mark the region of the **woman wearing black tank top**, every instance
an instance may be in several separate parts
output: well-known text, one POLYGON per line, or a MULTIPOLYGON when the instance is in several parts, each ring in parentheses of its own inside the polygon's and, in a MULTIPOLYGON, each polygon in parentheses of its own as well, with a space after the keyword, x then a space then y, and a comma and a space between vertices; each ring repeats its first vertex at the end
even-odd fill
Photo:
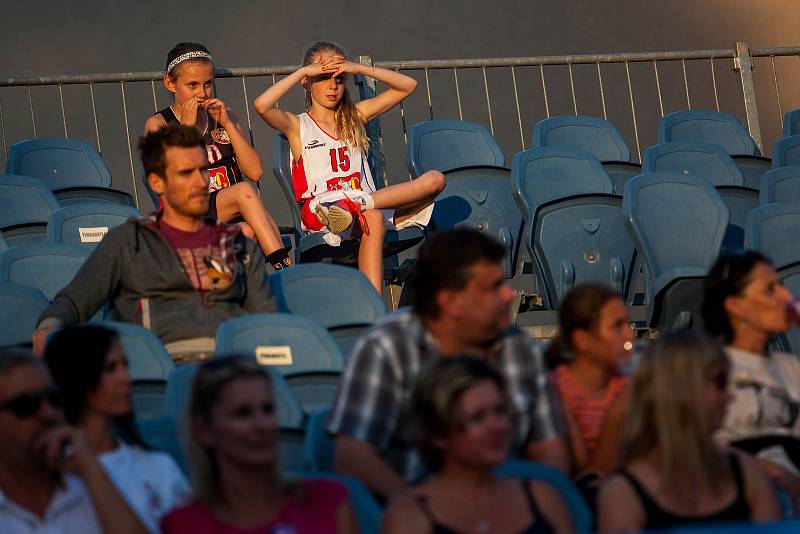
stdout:
POLYGON ((780 518, 778 503, 767 479, 753 459, 744 454, 720 448, 712 439, 712 434, 722 423, 730 396, 728 389, 728 361, 720 345, 700 333, 686 331, 666 334, 647 348, 633 379, 631 409, 623 431, 621 447, 621 468, 602 483, 597 502, 599 532, 612 532, 662 528, 696 523, 753 522, 775 521, 780 518))
POLYGON ((207 48, 199 43, 186 42, 177 44, 168 54, 164 85, 173 94, 174 100, 172 105, 149 117, 145 123, 145 133, 158 130, 171 121, 196 127, 206 139, 210 179, 209 188, 211 192, 209 217, 224 223, 240 222, 244 235, 256 239, 270 264, 277 270, 293 265, 283 245, 278 227, 264 207, 258 191, 245 177, 258 181, 263 173, 260 157, 247 140, 235 115, 221 100, 213 96, 215 73, 213 60, 207 48))
POLYGON ((394 499, 384 517, 383 534, 420 533, 456 534, 573 532, 573 527, 564 503, 555 489, 544 483, 502 478, 493 475, 493 470, 507 459, 511 443, 512 416, 510 410, 512 405, 506 394, 500 375, 484 361, 473 357, 442 357, 420 374, 411 397, 409 412, 409 435, 432 474, 421 484, 394 499))

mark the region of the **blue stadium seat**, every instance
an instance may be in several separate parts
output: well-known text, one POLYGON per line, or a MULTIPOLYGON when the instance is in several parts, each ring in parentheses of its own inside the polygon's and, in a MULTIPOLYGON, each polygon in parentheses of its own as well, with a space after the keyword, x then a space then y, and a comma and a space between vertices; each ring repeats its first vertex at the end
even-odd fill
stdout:
POLYGON ((753 155, 759 155, 759 151, 753 139, 735 116, 727 113, 709 110, 684 110, 671 113, 662 118, 659 125, 658 136, 659 143, 672 142, 697 142, 721 145, 728 154, 753 155))
POLYGON ((314 472, 308 473, 296 472, 290 474, 290 478, 301 479, 327 479, 336 481, 344 485, 348 489, 350 501, 354 510, 360 534, 380 534, 383 510, 373 494, 358 480, 348 476, 330 472, 314 472))
POLYGON ((481 167, 477 168, 460 169, 446 172, 447 184, 435 202, 430 228, 438 230, 443 230, 458 227, 479 230, 497 239, 505 245, 508 252, 505 262, 505 268, 508 278, 513 275, 515 268, 523 224, 523 219, 514 206, 508 170, 502 169, 481 167))
POLYGON ((330 334, 318 322, 299 316, 281 313, 261 313, 224 321, 217 329, 216 350, 218 354, 237 353, 253 355, 258 362, 281 373, 294 390, 306 411, 311 411, 331 404, 335 396, 344 366, 344 357, 330 334))
POLYGON ((495 470, 495 475, 525 480, 535 480, 547 483, 553 487, 560 495, 566 505, 576 532, 590 532, 592 528, 592 511, 573 483, 558 470, 546 465, 515 459, 509 459, 495 470))
POLYGON ((642 254, 647 268, 646 290, 648 307, 648 324, 661 330, 682 327, 703 327, 699 311, 703 281, 709 268, 718 256, 729 220, 728 209, 719 194, 707 180, 690 175, 657 172, 645 174, 627 181, 623 199, 623 209, 626 225, 636 245, 637 251, 642 254))
POLYGON ((387 314, 386 307, 364 275, 357 270, 337 265, 319 264, 302 264, 289 269, 283 269, 272 274, 268 279, 279 311, 313 319, 325 326, 337 342, 344 355, 348 355, 355 341, 364 330, 387 314))
POLYGON ((593 155, 581 150, 563 147, 530 148, 516 154, 512 162, 513 195, 522 213, 529 214, 539 205, 547 201, 579 194, 592 193, 601 193, 612 194, 613 185, 607 173, 593 155))
POLYGON ((772 167, 777 168, 800 164, 800 135, 787 136, 776 141, 774 145, 773 152, 772 167))
MULTIPOLYGON (((302 229, 300 214, 300 209, 295 199, 291 175, 291 153, 288 141, 284 135, 277 133, 273 149, 273 173, 284 195, 289 206, 292 218, 295 253, 295 263, 326 262, 333 262, 353 265, 357 264, 359 241, 353 239, 343 240, 340 247, 332 247, 325 241, 323 232, 305 233, 302 229)), ((384 239, 384 258, 391 258, 399 253, 420 243, 425 235, 423 229, 413 227, 400 230, 387 230, 384 239)), ((376 188, 381 186, 376 181, 376 188)))
POLYGON ((175 367, 172 359, 157 336, 153 332, 135 324, 107 321, 98 324, 117 332, 128 360, 129 371, 133 382, 134 412, 139 420, 152 419, 164 415, 164 402, 167 378, 169 374, 175 367))
POLYGON ((645 151, 643 167, 646 172, 665 172, 699 176, 708 180, 715 186, 729 210, 730 218, 723 244, 723 251, 741 249, 743 245, 745 220, 750 210, 758 205, 758 190, 745 187, 743 175, 732 159, 720 146, 706 143, 682 142, 667 142, 650 147, 645 151))
POLYGON ((800 165, 789 165, 791 166, 782 167, 769 171, 762 176, 759 200, 760 205, 764 205, 772 203, 800 203, 800 165))
POLYGON ((0 283, 0 346, 26 345, 31 343, 33 332, 40 314, 49 306, 49 302, 39 290, 31 287, 10 283, 0 283))
POLYGON ((614 288, 621 294, 625 294, 633 272, 636 249, 626 230, 621 208, 623 199, 619 196, 606 194, 587 194, 553 200, 540 205, 534 211, 526 244, 536 261, 541 278, 545 283, 549 309, 558 309, 562 298, 575 285, 587 282, 601 282, 614 288))
POLYGON ((0 177, 0 230, 11 246, 31 242, 43 241, 46 231, 47 221, 52 213, 61 207, 59 203, 52 193, 42 181, 33 177, 4 174, 0 177))
POLYGON ((800 109, 794 109, 784 114, 783 123, 783 136, 786 137, 800 134, 800 109))
POLYGON ((621 194, 624 183, 628 178, 641 174, 641 166, 631 162, 631 153, 624 139, 617 129, 609 121, 589 116, 571 115, 563 115, 542 120, 535 125, 533 136, 533 147, 572 147, 589 152, 599 160, 606 170, 614 185, 614 193, 621 194))
MULTIPOLYGON (((747 220, 745 246, 749 249, 754 249, 766 255, 772 260, 780 278, 793 295, 800 295, 800 203, 774 203, 760 206, 751 212, 747 220)), ((781 348, 796 354, 800 354, 800 331, 795 328, 784 334, 789 346, 781 348)))
POLYGON ((0 231, 0 252, 4 251, 10 247, 9 243, 7 242, 2 233, 2 231, 0 231))
POLYGON ((739 169, 743 176, 744 180, 744 186, 753 189, 758 190, 760 185, 760 181, 763 174, 772 168, 772 160, 763 156, 753 155, 737 155, 735 154, 731 156, 735 164, 739 169))
POLYGON ((123 223, 130 217, 140 217, 141 213, 133 207, 105 202, 89 202, 65 206, 52 213, 47 225, 46 239, 48 242, 81 245, 94 248, 110 229, 123 223))
POLYGON ((430 170, 438 170, 442 172, 468 167, 480 166, 485 167, 505 167, 506 160, 502 150, 488 129, 482 125, 465 121, 443 120, 433 120, 412 125, 409 129, 406 156, 407 167, 415 178, 430 170))
POLYGON ((0 282, 10 282, 25 285, 39 289, 48 300, 52 300, 58 291, 67 285, 75 275, 91 252, 85 247, 41 242, 25 244, 10 248, 0 254, 0 282))
POLYGON ((96 201, 100 200, 133 206, 134 202, 130 195, 124 192, 111 189, 112 181, 110 171, 95 148, 85 143, 71 139, 57 138, 41 138, 17 142, 10 146, 7 159, 6 172, 37 177, 46 183, 63 205, 88 201, 96 201))
POLYGON ((332 471, 333 467, 335 448, 335 438, 327 432, 327 424, 331 412, 331 408, 327 407, 315 411, 309 415, 306 431, 305 452, 305 462, 309 470, 314 472, 321 471, 332 471))

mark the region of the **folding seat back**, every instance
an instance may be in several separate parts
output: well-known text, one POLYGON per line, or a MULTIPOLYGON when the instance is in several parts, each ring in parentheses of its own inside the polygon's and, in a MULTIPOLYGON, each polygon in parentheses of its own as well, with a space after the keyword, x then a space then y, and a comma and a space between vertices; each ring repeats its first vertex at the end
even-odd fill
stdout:
POLYGON ((52 193, 42 181, 32 177, 6 174, 1 174, 0 179, 0 228, 9 244, 14 245, 43 240, 46 230, 46 224, 51 214, 60 208, 60 204, 52 193))
POLYGON ((589 153, 581 150, 563 147, 530 148, 516 154, 512 162, 512 180, 514 198, 523 214, 528 214, 539 205, 550 200, 586 193, 604 193, 609 194, 613 192, 613 185, 607 173, 597 159, 589 153))
POLYGON ((295 479, 324 479, 336 481, 346 487, 348 494, 358 525, 359 531, 363 534, 380 534, 383 510, 373 494, 365 485, 356 478, 332 472, 297 472, 290 475, 295 479))
POLYGON ((772 168, 778 168, 793 165, 800 165, 800 135, 793 135, 779 139, 775 142, 773 151, 772 168))
POLYGON ((609 121, 589 116, 569 115, 563 115, 542 120, 535 125, 533 135, 533 147, 571 147, 591 153, 601 162, 629 162, 631 158, 630 150, 621 134, 609 121))
POLYGON ((783 125, 783 136, 786 137, 800 134, 800 109, 794 109, 784 114, 783 125))
POLYGON ((52 300, 58 291, 67 285, 73 278, 91 252, 85 247, 41 242, 25 244, 10 248, 0 254, 0 282, 10 282, 37 288, 41 291, 48 300, 52 300))
POLYGON ((736 117, 727 113, 709 110, 684 110, 671 113, 662 118, 659 125, 658 136, 659 143, 670 142, 698 142, 721 145, 728 154, 759 155, 759 150, 751 136, 736 117))
POLYGON ((317 322, 303 317, 280 313, 261 313, 229 320, 222 323, 217 329, 216 348, 218 354, 237 353, 253 355, 259 363, 274 369, 284 376, 295 391, 304 408, 308 412, 333 402, 344 365, 344 358, 330 334, 317 322))
POLYGON ((483 166, 494 167, 504 167, 506 161, 502 150, 488 129, 482 125, 465 121, 443 120, 433 120, 413 125, 408 131, 408 138, 406 154, 406 163, 411 174, 416 177, 430 170, 437 170, 444 172, 465 167, 483 166))
POLYGON ((774 203, 800 203, 800 165, 792 165, 771 170, 762 176, 759 200, 759 205, 764 205, 774 203))
POLYGON ((686 326, 688 321, 699 327, 700 321, 698 289, 708 270, 719 254, 729 219, 728 209, 717 191, 707 180, 691 175, 658 172, 645 174, 627 181, 623 200, 623 210, 626 224, 639 252, 643 254, 648 276, 646 291, 650 305, 648 312, 650 324, 662 328, 686 326), (697 282, 682 284, 680 288, 674 287, 679 280, 693 280, 697 282), (669 288, 673 293, 664 294, 669 288))
POLYGON ((625 294, 633 271, 636 251, 633 241, 627 233, 622 212, 622 197, 605 194, 587 194, 549 201, 539 206, 534 212, 529 238, 526 242, 545 282, 546 294, 550 309, 557 309, 565 294, 577 284, 588 282, 599 282, 613 287, 621 294, 625 294))
POLYGON ((326 407, 315 411, 310 414, 306 431, 305 452, 305 463, 308 469, 315 472, 320 471, 333 471, 334 456, 335 450, 335 438, 327 432, 327 426, 329 417, 331 412, 331 408, 326 407))
POLYGON ((39 290, 31 287, 10 283, 0 283, 0 346, 10 346, 24 344, 30 344, 32 340, 32 335, 39 317, 44 310, 49 306, 49 302, 39 290))
POLYGON ((98 187, 109 188, 111 184, 111 173, 95 148, 85 143, 71 139, 55 138, 41 138, 17 142, 9 147, 6 172, 37 177, 44 181, 50 189, 55 191, 75 187, 98 187))
POLYGON ((10 246, 8 242, 4 237, 1 231, 0 232, 0 252, 1 252, 9 248, 10 246))
POLYGON ((431 227, 438 230, 457 228, 469 228, 484 232, 504 244, 507 250, 505 261, 505 270, 508 277, 513 277, 519 251, 523 226, 523 217, 514 204, 510 174, 508 169, 484 167, 454 169, 446 173, 447 181, 445 188, 437 197, 432 216, 431 227))
POLYGON ((57 210, 51 214, 47 227, 46 240, 53 243, 61 243, 87 246, 94 249, 109 230, 123 223, 130 217, 138 218, 142 214, 133 207, 105 202, 73 204, 57 210))

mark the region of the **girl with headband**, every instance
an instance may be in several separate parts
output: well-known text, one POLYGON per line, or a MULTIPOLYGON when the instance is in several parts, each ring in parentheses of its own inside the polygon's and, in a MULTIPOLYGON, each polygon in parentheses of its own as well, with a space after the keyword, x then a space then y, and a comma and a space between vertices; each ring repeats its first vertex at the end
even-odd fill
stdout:
POLYGON ((242 227, 244 234, 257 240, 268 261, 276 270, 293 265, 281 240, 278 227, 263 205, 257 190, 245 177, 258 181, 262 175, 261 159, 247 140, 236 116, 221 100, 213 95, 215 74, 213 59, 206 47, 198 43, 183 42, 176 45, 168 54, 166 72, 162 82, 174 98, 173 104, 148 118, 145 124, 145 133, 160 129, 168 123, 177 122, 195 127, 204 135, 209 163, 210 208, 207 217, 228 223, 243 219, 242 227))

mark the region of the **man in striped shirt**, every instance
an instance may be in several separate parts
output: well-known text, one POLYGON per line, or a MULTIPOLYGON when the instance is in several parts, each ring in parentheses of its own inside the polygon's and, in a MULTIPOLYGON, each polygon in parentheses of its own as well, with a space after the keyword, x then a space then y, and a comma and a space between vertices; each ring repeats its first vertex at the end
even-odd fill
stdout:
POLYGON ((360 479, 377 495, 388 499, 423 474, 421 460, 403 435, 407 401, 419 372, 435 358, 468 354, 487 359, 503 376, 518 416, 515 440, 516 451, 525 458, 555 466, 565 472, 569 469, 563 422, 560 409, 548 377, 542 354, 535 342, 511 323, 511 304, 515 295, 506 280, 502 262, 505 255, 505 247, 477 231, 460 229, 441 232, 430 237, 420 250, 410 288, 412 308, 391 315, 368 331, 357 343, 350 357, 327 429, 336 435, 335 470, 360 479))

